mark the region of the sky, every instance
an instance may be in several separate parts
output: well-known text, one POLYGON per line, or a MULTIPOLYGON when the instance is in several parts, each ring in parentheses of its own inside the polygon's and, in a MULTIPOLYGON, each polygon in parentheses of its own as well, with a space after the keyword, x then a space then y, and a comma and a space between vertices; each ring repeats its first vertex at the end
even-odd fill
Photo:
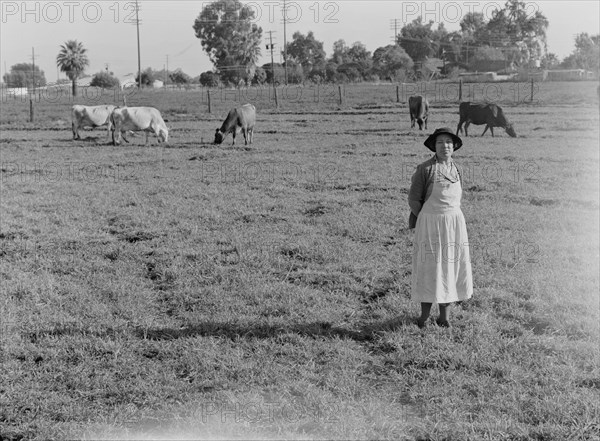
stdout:
MULTIPOLYGON (((90 61, 86 74, 93 74, 107 68, 120 78, 128 74, 137 72, 137 43, 134 1, 87 1, 76 0, 54 1, 2 1, 0 3, 0 67, 3 75, 14 64, 31 61, 33 48, 36 63, 44 72, 48 83, 67 77, 56 68, 56 57, 62 44, 74 38, 84 44, 90 61)), ((468 12, 482 12, 489 20, 493 11, 504 7, 504 1, 432 1, 354 0, 321 1, 311 0, 285 1, 288 9, 285 37, 289 43, 294 32, 299 31, 304 34, 312 30, 316 39, 323 42, 327 57, 331 55, 334 42, 342 38, 348 45, 360 41, 371 52, 393 42, 395 29, 399 32, 402 26, 421 16, 424 21, 444 22, 447 31, 457 30, 461 19, 468 12)), ((141 67, 159 70, 168 66, 169 71, 179 68, 192 77, 213 68, 192 27, 202 8, 210 1, 188 0, 139 0, 141 67)), ((548 50, 562 59, 574 50, 574 37, 579 33, 600 34, 600 4, 597 0, 577 1, 552 1, 525 2, 528 15, 540 10, 549 21, 547 36, 548 50)), ((275 45, 275 62, 281 61, 280 56, 284 41, 283 0, 268 0, 246 1, 241 1, 255 10, 257 23, 263 30, 262 55, 258 65, 270 62, 270 52, 264 48, 271 30, 275 45)))

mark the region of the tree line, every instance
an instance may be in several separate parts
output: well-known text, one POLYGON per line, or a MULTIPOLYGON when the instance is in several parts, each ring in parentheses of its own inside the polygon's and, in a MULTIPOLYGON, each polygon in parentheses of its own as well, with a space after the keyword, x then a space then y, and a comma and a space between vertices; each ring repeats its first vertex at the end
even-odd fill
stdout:
POLYGON ((403 81, 414 79, 429 79, 435 76, 448 77, 456 76, 460 71, 484 71, 488 70, 512 72, 522 69, 581 68, 599 72, 599 37, 582 33, 575 38, 575 51, 561 63, 556 55, 547 51, 546 33, 549 22, 541 11, 527 13, 527 4, 520 0, 508 0, 502 9, 495 10, 489 21, 481 12, 470 12, 460 21, 460 30, 449 32, 441 22, 435 28, 433 20, 425 24, 420 17, 402 27, 393 44, 379 47, 372 54, 360 41, 349 45, 343 40, 334 42, 332 55, 327 59, 322 43, 310 31, 305 35, 297 31, 284 49, 285 59, 282 64, 276 63, 257 66, 257 61, 261 53, 262 29, 254 23, 254 11, 237 0, 218 0, 205 6, 194 23, 195 34, 214 65, 214 75, 205 78, 225 84, 259 84, 266 83, 341 82, 374 81, 378 80, 403 81))
MULTIPOLYGON (((435 28, 433 20, 425 24, 420 17, 402 27, 393 44, 379 47, 372 54, 360 40, 349 45, 342 39, 334 42, 331 56, 327 58, 323 43, 310 30, 305 34, 296 31, 283 51, 285 58, 284 63, 266 63, 261 66, 257 65, 263 46, 263 30, 255 22, 254 10, 237 0, 217 0, 205 6, 194 21, 193 30, 215 68, 193 78, 179 69, 169 72, 147 69, 134 79, 144 85, 151 85, 157 79, 176 84, 199 83, 206 86, 298 83, 313 82, 339 83, 367 81, 405 81, 455 76, 462 71, 515 71, 521 69, 581 68, 598 73, 600 69, 600 36, 581 33, 575 37, 573 52, 561 61, 556 55, 547 51, 546 34, 549 22, 540 10, 531 15, 527 13, 526 3, 520 0, 509 0, 487 20, 483 13, 471 12, 465 15, 460 23, 460 30, 449 32, 441 22, 435 28)), ((87 51, 81 42, 70 40, 61 46, 56 60, 58 68, 66 74, 72 84, 73 95, 77 94, 77 79, 82 77, 89 64, 87 51)), ((9 87, 46 86, 45 73, 30 63, 17 63, 2 78, 9 87)), ((101 71, 92 76, 91 85, 108 88, 117 86, 119 82, 110 71, 101 71)))

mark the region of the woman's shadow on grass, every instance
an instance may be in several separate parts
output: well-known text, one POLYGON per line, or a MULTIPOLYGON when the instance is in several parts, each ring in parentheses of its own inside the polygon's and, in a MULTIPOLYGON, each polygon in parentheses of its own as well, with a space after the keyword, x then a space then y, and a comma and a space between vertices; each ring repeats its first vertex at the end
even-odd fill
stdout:
POLYGON ((202 322, 182 328, 153 328, 147 329, 137 328, 136 333, 139 338, 154 340, 169 340, 199 336, 225 337, 230 339, 247 338, 271 338, 287 334, 295 334, 312 337, 335 337, 363 342, 371 341, 377 338, 378 333, 398 331, 403 326, 413 324, 415 318, 407 313, 401 313, 399 317, 380 322, 364 324, 356 329, 351 329, 340 326, 335 326, 327 322, 316 322, 304 324, 276 325, 259 325, 235 323, 202 322))

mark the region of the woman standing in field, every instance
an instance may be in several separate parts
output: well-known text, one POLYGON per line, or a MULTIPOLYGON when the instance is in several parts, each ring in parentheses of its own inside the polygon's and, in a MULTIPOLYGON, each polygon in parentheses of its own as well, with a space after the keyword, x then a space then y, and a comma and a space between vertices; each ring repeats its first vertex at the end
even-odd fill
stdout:
POLYGON ((460 172, 452 159, 452 154, 462 146, 462 140, 448 128, 440 128, 427 138, 423 144, 435 154, 432 158, 418 166, 413 176, 408 198, 411 213, 409 221, 409 228, 414 228, 412 272, 412 300, 421 303, 421 314, 416 324, 421 328, 425 327, 433 303, 439 304, 439 316, 436 322, 439 326, 449 327, 449 307, 451 303, 468 299, 472 296, 473 288, 468 239, 465 220, 460 207, 462 191, 460 172))

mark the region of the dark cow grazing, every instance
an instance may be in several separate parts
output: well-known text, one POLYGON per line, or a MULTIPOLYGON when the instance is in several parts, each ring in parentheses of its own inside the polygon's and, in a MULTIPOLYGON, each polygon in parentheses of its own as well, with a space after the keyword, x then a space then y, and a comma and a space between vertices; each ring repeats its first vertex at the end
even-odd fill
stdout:
POLYGON ((232 145, 235 145, 236 134, 241 130, 244 137, 245 145, 252 144, 253 132, 256 119, 256 110, 254 105, 250 104, 246 104, 240 107, 231 109, 228 114, 220 129, 216 129, 214 144, 221 144, 224 140, 228 133, 231 133, 233 140, 232 145))
POLYGON ((465 124, 464 128, 465 136, 468 136, 468 127, 471 123, 477 125, 487 124, 481 136, 483 136, 489 128, 493 137, 493 127, 501 127, 505 129, 509 136, 513 137, 517 136, 512 126, 506 118, 502 110, 498 105, 490 103, 478 103, 462 102, 459 107, 460 119, 457 128, 456 136, 462 129, 463 122, 465 124))
POLYGON ((411 128, 415 128, 415 120, 419 126, 419 130, 423 130, 423 124, 426 130, 427 128, 427 123, 429 107, 429 104, 426 98, 420 95, 418 95, 409 97, 409 109, 411 121, 411 128))

